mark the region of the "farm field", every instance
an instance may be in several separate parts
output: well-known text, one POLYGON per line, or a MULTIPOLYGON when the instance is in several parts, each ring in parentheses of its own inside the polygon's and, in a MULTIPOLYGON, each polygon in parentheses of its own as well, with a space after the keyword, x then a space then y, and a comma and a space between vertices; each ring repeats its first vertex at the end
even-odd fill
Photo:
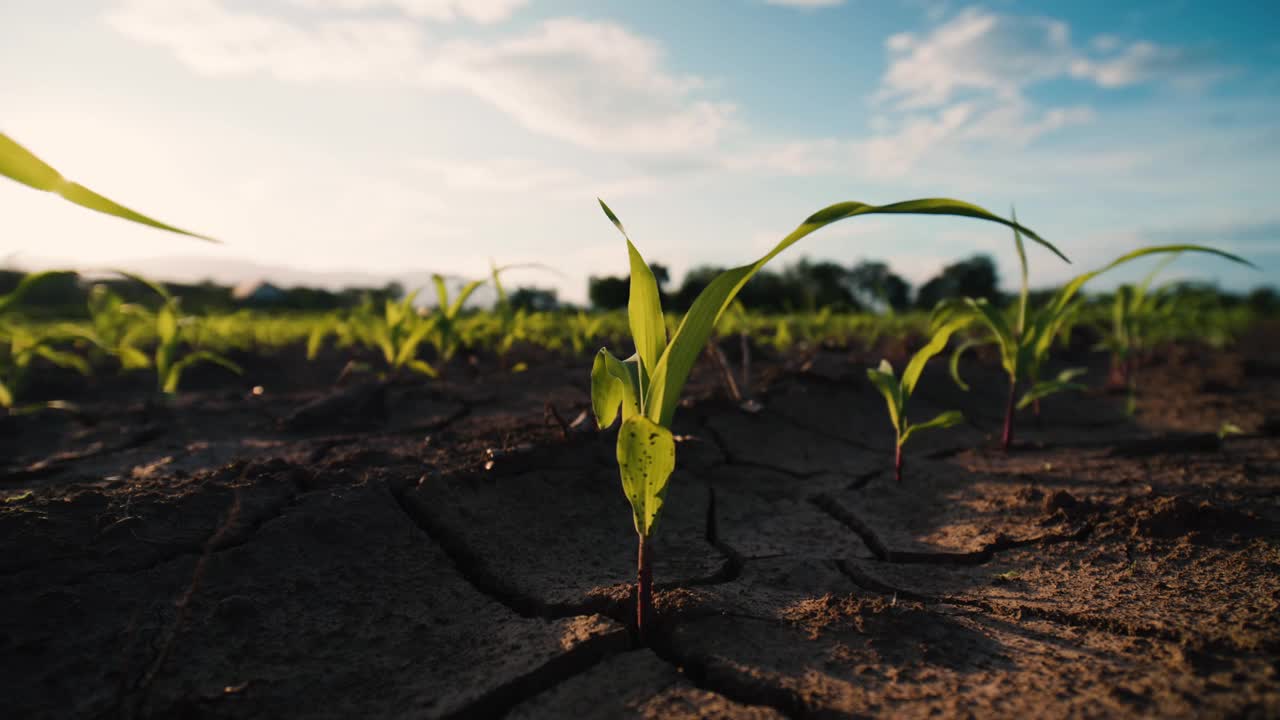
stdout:
MULTIPOLYGON (((590 355, 515 343, 503 354, 462 346, 436 377, 350 373, 334 384, 352 356, 377 363, 369 352, 324 343, 308 363, 305 332, 269 348, 226 350, 241 376, 212 364, 190 367, 174 397, 152 395, 153 374, 44 371, 27 383, 25 396, 74 402, 75 412, 14 413, 1 418, 0 654, 6 667, 1 709, 5 717, 749 717, 944 716, 1276 717, 1280 701, 1280 327, 1265 318, 1246 328, 1226 350, 1183 339, 1146 360, 1129 415, 1124 393, 1108 393, 1108 357, 1076 342, 1053 357, 1054 367, 1085 366, 1084 390, 1044 397, 1039 420, 1023 409, 1010 451, 999 449, 1006 378, 992 352, 969 352, 958 363, 971 392, 955 386, 942 359, 927 365, 910 405, 913 418, 960 409, 964 423, 912 439, 901 484, 893 480, 894 431, 866 371, 884 357, 899 368, 923 342, 918 331, 895 331, 866 342, 820 339, 783 348, 750 342, 751 372, 731 399, 720 365, 701 355, 672 426, 678 457, 652 548, 655 617, 642 648, 635 627, 635 531, 619 484, 614 432, 598 432, 592 412, 590 355)), ((741 342, 732 335, 718 341, 731 372, 741 367, 741 342)))

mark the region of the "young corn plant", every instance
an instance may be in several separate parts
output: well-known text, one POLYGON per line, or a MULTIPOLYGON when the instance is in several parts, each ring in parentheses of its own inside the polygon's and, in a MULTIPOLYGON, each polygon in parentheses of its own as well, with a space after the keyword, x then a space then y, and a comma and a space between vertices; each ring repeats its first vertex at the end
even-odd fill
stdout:
POLYGON ((951 199, 924 199, 877 206, 852 201, 832 205, 812 215, 756 262, 722 272, 700 293, 669 337, 655 277, 616 216, 602 200, 600 207, 626 240, 630 266, 629 327, 636 353, 624 361, 602 348, 596 355, 591 374, 592 407, 600 429, 607 429, 621 416, 615 451, 623 490, 631 506, 638 540, 636 598, 637 633, 644 642, 653 620, 651 539, 662 509, 670 475, 675 467, 675 440, 670 429, 682 391, 697 358, 701 355, 720 317, 746 283, 769 261, 804 237, 828 224, 862 215, 881 214, 955 215, 997 222, 1023 231, 1031 238, 1056 252, 1054 247, 1029 230, 974 205, 951 199))
POLYGON ((89 293, 87 305, 90 318, 89 339, 93 346, 117 360, 123 370, 135 370, 149 368, 152 363, 142 347, 142 340, 154 322, 147 310, 138 305, 126 302, 106 285, 98 284, 92 287, 89 293))
MULTIPOLYGON (((491 261, 491 276, 490 280, 497 295, 494 311, 499 321, 497 351, 502 367, 506 366, 507 355, 516 341, 525 339, 526 335, 524 326, 527 316, 524 310, 513 307, 501 279, 502 274, 511 270, 528 269, 539 269, 561 274, 553 268, 539 263, 527 263, 498 266, 491 261)), ((518 371, 525 369, 522 363, 511 369, 518 371)))
POLYGON ((156 342, 152 363, 156 373, 158 390, 166 396, 177 394, 183 373, 189 368, 199 363, 209 363, 218 365, 236 374, 243 374, 238 365, 221 355, 207 350, 188 349, 191 344, 188 334, 194 318, 181 314, 180 299, 170 293, 161 285, 131 273, 120 273, 127 277, 146 286, 159 296, 161 304, 152 317, 156 342))
POLYGON ((1026 258, 1021 236, 1016 227, 1014 233, 1022 268, 1022 289, 1012 325, 1001 311, 984 299, 962 298, 941 303, 934 313, 935 326, 966 320, 977 324, 986 332, 985 336, 960 345, 952 355, 950 366, 952 376, 958 386, 967 391, 969 387, 959 376, 959 360, 963 352, 977 344, 992 344, 999 348, 1002 367, 1008 379, 1008 389, 1001 445, 1007 451, 1013 443, 1015 432, 1015 411, 1051 394, 1080 387, 1075 379, 1080 373, 1075 369, 1064 371, 1052 380, 1041 380, 1039 374, 1056 338, 1076 310, 1073 303, 1084 284, 1100 274, 1136 259, 1154 254, 1192 252, 1207 253, 1248 265, 1246 261, 1234 255, 1200 245, 1151 246, 1125 254, 1102 268, 1076 276, 1039 308, 1028 308, 1026 258), (1027 388, 1024 394, 1018 395, 1021 387, 1027 388))
POLYGON ((21 407, 16 404, 21 394, 34 361, 39 358, 58 367, 72 369, 86 376, 91 374, 90 366, 84 358, 59 346, 64 341, 73 337, 61 334, 55 329, 44 332, 21 326, 7 326, 0 330, 0 408, 8 414, 47 407, 67 407, 66 403, 54 402, 21 407))
POLYGON ((467 300, 486 281, 482 280, 471 281, 462 286, 457 296, 451 303, 445 278, 437 274, 432 277, 437 294, 438 307, 431 317, 433 321, 433 328, 428 334, 428 341, 436 348, 438 361, 442 366, 447 364, 455 355, 462 345, 462 338, 459 326, 460 313, 467 300))
POLYGON ((953 333, 965 325, 966 321, 960 320, 939 328, 927 344, 921 348, 911 357, 900 379, 896 377, 892 366, 887 359, 882 359, 878 368, 867 368, 868 377, 885 399, 889 416, 896 435, 894 468, 895 480, 901 483, 904 466, 903 447, 913 434, 922 430, 951 427, 964 421, 963 415, 958 411, 946 411, 923 423, 911 423, 906 416, 906 406, 928 361, 944 349, 953 333))
MULTIPOLYGON (((409 371, 434 378, 440 375, 435 367, 417 356, 419 347, 436 328, 437 318, 421 316, 413 305, 419 292, 415 291, 398 300, 385 299, 380 310, 373 302, 367 301, 346 318, 335 318, 314 325, 308 337, 307 347, 308 359, 314 359, 329 335, 337 335, 342 344, 367 347, 377 351, 385 364, 385 374, 391 377, 399 377, 409 371)), ((369 370, 366 364, 351 362, 343 371, 344 376, 353 370, 369 370)))
MULTIPOLYGON (((7 322, 5 318, 32 289, 47 280, 69 274, 61 270, 25 274, 13 290, 4 295, 0 295, 0 408, 7 413, 15 412, 15 406, 32 363, 38 357, 56 366, 73 369, 86 375, 90 372, 89 364, 78 355, 58 348, 58 343, 68 338, 51 331, 39 332, 31 328, 7 322)), ((55 402, 45 404, 52 407, 66 404, 55 402)))
POLYGON ((1101 344, 1112 353, 1112 371, 1114 384, 1124 389, 1126 396, 1126 413, 1132 415, 1136 409, 1137 382, 1136 377, 1138 364, 1157 316, 1161 314, 1157 294, 1150 291, 1154 279, 1162 270, 1179 257, 1182 253, 1173 253, 1159 261, 1137 286, 1123 285, 1116 289, 1113 300, 1110 332, 1101 344))

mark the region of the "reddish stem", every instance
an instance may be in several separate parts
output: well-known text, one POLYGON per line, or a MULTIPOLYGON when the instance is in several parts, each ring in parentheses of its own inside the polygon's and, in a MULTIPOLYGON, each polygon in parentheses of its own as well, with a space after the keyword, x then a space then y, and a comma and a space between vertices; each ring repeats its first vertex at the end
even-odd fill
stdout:
POLYGON ((902 450, 902 445, 896 445, 895 456, 895 481, 901 484, 904 462, 902 450))
POLYGON ((1002 449, 1008 451, 1013 443, 1014 435, 1014 416, 1016 408, 1015 402, 1016 398, 1016 381, 1011 381, 1010 384, 1002 438, 1002 449))
POLYGON ((652 551, 649 547, 647 538, 640 536, 638 546, 637 575, 637 609, 636 616, 638 637, 642 645, 647 644, 647 635, 652 624, 653 612, 652 567, 652 551))

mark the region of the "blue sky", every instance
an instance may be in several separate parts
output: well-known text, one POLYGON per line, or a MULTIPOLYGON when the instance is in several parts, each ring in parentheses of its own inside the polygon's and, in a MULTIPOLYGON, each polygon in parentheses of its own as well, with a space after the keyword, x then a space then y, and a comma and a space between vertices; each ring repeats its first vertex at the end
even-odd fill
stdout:
MULTIPOLYGON (((921 196, 955 196, 1004 212, 1015 204, 1020 218, 1073 257, 1072 268, 1041 252, 1032 256, 1033 284, 1049 285, 1145 243, 1202 242, 1247 255, 1262 272, 1186 257, 1169 272, 1238 288, 1280 283, 1280 204, 1273 199, 1280 172, 1280 12, 1266 3, 996 1, 983 5, 924 0, 688 0, 677 2, 532 0, 16 0, 0 8, 0 129, 41 154, 70 177, 164 219, 226 240, 210 247, 80 211, 7 182, 0 185, 5 230, 0 255, 88 267, 173 255, 242 259, 319 270, 433 270, 479 277, 492 257, 500 263, 540 260, 559 267, 565 278, 527 277, 574 300, 584 297, 586 274, 625 273, 625 247, 594 205, 599 194, 619 213, 645 255, 680 273, 696 264, 730 265, 751 260, 813 211, 840 200, 887 202, 921 196)), ((885 259, 917 284, 950 262, 978 251, 996 255, 1006 282, 1016 278, 1009 236, 997 226, 956 219, 864 218, 823 230, 783 258, 885 259)))

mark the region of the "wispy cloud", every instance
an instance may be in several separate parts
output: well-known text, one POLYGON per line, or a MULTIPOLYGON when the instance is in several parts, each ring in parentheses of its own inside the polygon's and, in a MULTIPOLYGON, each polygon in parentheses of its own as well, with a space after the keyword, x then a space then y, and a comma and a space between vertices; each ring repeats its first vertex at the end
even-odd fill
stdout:
POLYGON ((785 7, 808 9, 836 7, 844 4, 845 0, 765 0, 766 4, 785 7))
MULTIPOLYGON (((1158 45, 1150 42, 1140 41, 1128 46, 1115 55, 1100 59, 1079 58, 1073 61, 1070 71, 1074 77, 1089 79, 1104 88, 1123 87, 1158 80, 1166 81, 1176 86, 1189 89, 1199 89, 1231 74, 1232 69, 1203 51, 1158 45)), ((1095 38, 1094 46, 1105 51, 1119 47, 1118 42, 1107 36, 1095 38)))
MULTIPOLYGON (((130 0, 109 11, 106 21, 116 30, 140 42, 164 48, 197 73, 213 77, 262 73, 290 82, 340 82, 408 85, 430 91, 455 91, 478 97, 528 130, 595 150, 622 153, 686 153, 713 145, 732 120, 734 104, 703 97, 701 78, 668 70, 662 45, 614 23, 565 18, 549 20, 521 32, 490 41, 452 41, 429 46, 421 24, 406 18, 378 19, 355 16, 306 22, 278 15, 238 10, 216 0, 130 0)), ((460 14, 477 19, 492 19, 517 5, 511 2, 480 3, 371 0, 298 0, 350 11, 391 3, 408 12, 436 12, 442 20, 460 14)))
POLYGON ((528 4, 529 0, 288 0, 292 4, 314 10, 332 10, 354 12, 389 9, 398 11, 412 18, 442 22, 450 22, 463 19, 485 24, 500 22, 508 19, 518 10, 528 4))
POLYGON ((479 96, 532 130, 593 149, 641 152, 690 152, 713 144, 729 123, 734 110, 733 104, 702 99, 697 94, 703 83, 699 77, 675 74, 665 68, 662 46, 617 24, 566 18, 548 21, 521 35, 491 43, 457 42, 444 45, 426 73, 430 81, 479 96))
POLYGON ((1127 43, 1115 35, 1096 36, 1088 49, 1074 44, 1068 23, 1054 18, 1002 14, 970 7, 923 33, 898 33, 885 40, 890 62, 871 101, 883 111, 877 120, 878 134, 867 143, 873 172, 885 177, 900 177, 940 146, 962 144, 1019 149, 1052 132, 1097 121, 1098 111, 1089 105, 1045 106, 1031 100, 1031 89, 1051 80, 1076 79, 1107 89, 1162 81, 1185 88, 1201 88, 1227 74, 1225 68, 1201 53, 1142 41, 1127 43))

